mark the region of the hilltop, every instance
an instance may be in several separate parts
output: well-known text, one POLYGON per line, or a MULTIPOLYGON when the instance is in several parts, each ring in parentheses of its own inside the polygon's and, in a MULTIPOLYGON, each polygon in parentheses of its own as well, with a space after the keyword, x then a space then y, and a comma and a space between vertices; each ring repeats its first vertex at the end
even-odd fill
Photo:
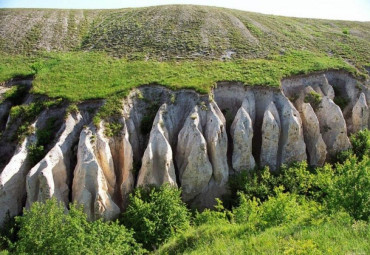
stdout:
POLYGON ((126 95, 131 88, 146 84, 159 84, 175 88, 192 88, 202 93, 207 93, 219 81, 240 81, 247 85, 280 86, 281 79, 288 76, 326 70, 346 70, 354 75, 363 79, 370 62, 370 22, 335 21, 281 17, 221 8, 200 6, 173 5, 165 6, 129 9, 107 10, 62 10, 40 9, 0 9, 0 83, 18 77, 34 77, 33 93, 45 94, 51 97, 60 97, 75 101, 100 98, 106 98, 118 93, 126 95))
POLYGON ((30 53, 38 50, 57 51, 104 51, 115 57, 123 57, 131 59, 153 59, 157 60, 180 59, 194 59, 198 58, 217 59, 230 57, 247 59, 264 58, 271 54, 278 54, 290 50, 306 50, 327 55, 340 56, 353 63, 360 65, 369 63, 370 39, 370 23, 294 18, 268 15, 214 7, 179 5, 164 6, 129 9, 107 10, 73 10, 1 9, 0 14, 0 49, 5 52, 12 53, 30 53))

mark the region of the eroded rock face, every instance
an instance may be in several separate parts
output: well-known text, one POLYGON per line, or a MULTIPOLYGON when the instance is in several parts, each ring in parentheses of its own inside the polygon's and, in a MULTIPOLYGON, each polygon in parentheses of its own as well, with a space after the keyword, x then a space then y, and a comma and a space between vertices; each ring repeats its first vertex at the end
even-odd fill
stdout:
POLYGON ((281 149, 281 155, 280 164, 283 164, 292 162, 297 161, 297 162, 307 160, 306 151, 306 147, 303 136, 303 131, 302 124, 299 113, 295 108, 292 103, 287 100, 283 100, 283 105, 281 111, 281 131, 282 133, 280 145, 281 149))
POLYGON ((226 132, 225 120, 220 110, 216 104, 213 102, 207 105, 206 118, 205 116, 206 125, 205 129, 204 136, 207 142, 207 145, 209 157, 213 170, 213 176, 217 184, 222 186, 226 183, 228 179, 229 171, 227 160, 227 148, 228 140, 226 132))
MULTIPOLYGON (((283 91, 276 88, 246 87, 240 83, 225 82, 213 90, 211 97, 188 90, 173 91, 159 86, 139 87, 124 100, 122 116, 115 120, 122 124, 122 129, 112 137, 105 137, 103 122, 97 130, 90 122, 91 116, 85 119, 81 114, 69 116, 53 142, 48 148, 52 147, 44 158, 35 167, 27 166, 27 147, 34 135, 29 136, 16 150, 7 150, 5 139, 1 138, 0 155, 7 155, 0 168, 5 168, 0 175, 0 223, 8 210, 12 216, 20 213, 27 198, 27 205, 54 197, 68 205, 70 198, 83 205, 90 220, 101 218, 108 220, 116 218, 126 208, 128 195, 135 185, 161 185, 165 183, 182 188, 182 197, 191 207, 202 208, 213 207, 216 199, 228 193, 227 184, 230 172, 252 169, 256 164, 255 159, 262 166, 269 166, 274 172, 283 164, 308 159, 310 166, 321 166, 330 157, 350 146, 347 130, 351 133, 369 126, 369 88, 363 84, 359 92, 354 79, 330 73, 301 76, 283 83, 283 91), (333 101, 334 96, 344 96, 350 100, 343 112, 333 101), (150 130, 143 132, 143 118, 156 115, 150 130), (323 99, 313 98, 311 103, 305 103, 305 97, 314 91, 321 95, 323 99), (135 181, 133 173, 134 161, 143 163, 135 181), (74 152, 77 147, 77 158, 74 152)), ((4 128, 6 136, 16 129, 16 123, 4 128)), ((25 101, 29 103, 36 98, 30 97, 25 101)))
POLYGON ((23 205, 26 198, 26 186, 25 184, 26 176, 30 168, 30 164, 28 158, 28 146, 35 142, 36 139, 34 133, 24 140, 20 146, 16 150, 14 154, 10 161, 0 174, 0 226, 4 223, 8 213, 10 217, 15 216, 22 212, 23 205))
POLYGON ((154 121, 149 140, 148 145, 144 153, 142 160, 142 166, 139 172, 137 186, 150 185, 161 185, 165 183, 168 183, 173 186, 177 186, 176 182, 176 178, 174 165, 173 160, 173 154, 172 149, 168 140, 168 133, 164 125, 163 117, 162 115, 166 108, 166 105, 162 105, 161 109, 158 112, 154 121))
POLYGON ((72 200, 80 204, 84 205, 84 211, 87 215, 89 220, 93 220, 101 218, 108 220, 116 218, 120 212, 120 208, 114 202, 112 198, 116 182, 113 159, 111 155, 108 141, 104 136, 102 127, 97 133, 94 127, 90 127, 83 130, 80 135, 77 158, 77 164, 75 169, 72 190, 72 200))
POLYGON ((276 170, 278 163, 278 155, 279 143, 281 127, 280 120, 275 104, 272 101, 264 113, 262 128, 262 134, 261 157, 261 166, 269 166, 271 170, 276 170))
POLYGON ((302 116, 304 135, 304 139, 307 145, 308 159, 309 164, 313 166, 322 166, 325 161, 327 152, 326 150, 326 146, 321 135, 320 130, 319 122, 313 109, 309 103, 304 103, 301 108, 302 108, 302 116))
POLYGON ((347 135, 347 130, 346 123, 344 119, 340 108, 328 97, 324 96, 316 113, 319 121, 320 127, 320 131, 322 135, 324 141, 327 147, 328 154, 331 156, 335 156, 339 151, 348 149, 351 145, 347 135))
POLYGON ((231 131, 230 129, 231 136, 233 140, 233 148, 232 163, 234 170, 238 171, 247 170, 253 169, 255 166, 255 162, 254 158, 252 154, 252 148, 253 130, 252 121, 248 113, 243 106, 242 106, 237 113, 235 118, 231 126, 231 131))
POLYGON ((60 136, 58 141, 55 146, 51 149, 41 161, 31 169, 27 176, 26 182, 27 194, 27 208, 35 201, 44 201, 49 198, 53 197, 67 205, 69 201, 68 197, 69 193, 68 181, 70 166, 70 156, 74 142, 78 140, 80 131, 85 123, 81 114, 77 113, 78 114, 69 115, 63 125, 62 130, 64 130, 60 136))
POLYGON ((357 132, 368 127, 369 113, 369 109, 366 100, 365 94, 361 93, 359 98, 353 108, 352 113, 352 125, 353 132, 357 132))
POLYGON ((115 192, 114 199, 118 205, 122 210, 125 209, 128 203, 128 196, 134 187, 133 166, 133 151, 131 145, 129 141, 129 135, 126 124, 124 119, 122 119, 122 123, 123 127, 122 131, 118 136, 111 138, 109 142, 110 148, 112 155, 116 175, 116 179, 117 183, 115 188, 115 192))
POLYGON ((206 189, 212 176, 212 166, 208 157, 207 144, 202 132, 202 128, 200 124, 200 117, 198 113, 198 107, 195 107, 194 111, 190 114, 185 123, 178 136, 177 153, 176 158, 179 174, 179 178, 182 189, 182 197, 185 202, 192 200, 206 189))

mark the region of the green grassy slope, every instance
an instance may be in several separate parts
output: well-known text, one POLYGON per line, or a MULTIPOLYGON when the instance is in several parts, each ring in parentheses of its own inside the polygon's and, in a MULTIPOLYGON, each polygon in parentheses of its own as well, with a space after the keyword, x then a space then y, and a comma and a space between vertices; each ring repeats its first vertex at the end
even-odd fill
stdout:
POLYGON ((330 69, 345 69, 353 73, 365 73, 364 66, 370 66, 370 22, 357 22, 304 19, 267 15, 213 7, 173 5, 132 9, 102 10, 0 9, 0 83, 17 76, 35 75, 35 83, 34 92, 56 97, 64 97, 74 100, 108 97, 112 94, 143 84, 158 83, 175 88, 191 87, 206 93, 217 81, 226 80, 241 81, 249 85, 267 85, 278 86, 281 78, 293 74, 330 69))
POLYGON ((239 224, 206 224, 199 227, 194 227, 184 233, 180 234, 173 238, 159 249, 156 254, 245 254, 366 254, 369 250, 369 225, 363 221, 356 224, 337 222, 324 222, 313 226, 291 225, 286 225, 275 227, 256 233, 251 232, 245 225, 239 224))

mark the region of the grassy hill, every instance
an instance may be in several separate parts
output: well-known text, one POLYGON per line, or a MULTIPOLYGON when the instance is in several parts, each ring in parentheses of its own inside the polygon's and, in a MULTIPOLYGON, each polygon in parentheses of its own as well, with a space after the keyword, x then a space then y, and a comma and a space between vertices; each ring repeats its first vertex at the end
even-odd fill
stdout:
POLYGON ((56 97, 65 97, 75 101, 92 98, 104 98, 118 92, 126 91, 135 86, 144 84, 157 83, 176 88, 190 87, 204 93, 219 80, 240 80, 248 85, 264 85, 279 86, 280 79, 290 75, 328 69, 345 69, 357 75, 366 73, 364 67, 370 66, 370 22, 354 22, 293 18, 260 14, 214 7, 174 5, 131 9, 105 10, 0 9, 0 81, 5 81, 17 76, 35 75, 34 92, 56 97))

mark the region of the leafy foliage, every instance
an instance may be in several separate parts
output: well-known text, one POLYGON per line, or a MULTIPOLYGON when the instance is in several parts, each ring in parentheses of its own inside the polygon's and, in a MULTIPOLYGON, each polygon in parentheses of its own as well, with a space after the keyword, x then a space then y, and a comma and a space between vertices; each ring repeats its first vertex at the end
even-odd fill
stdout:
POLYGON ((55 199, 50 199, 45 204, 39 203, 34 203, 31 207, 29 211, 24 211, 24 215, 15 219, 20 228, 18 234, 19 239, 15 245, 15 251, 19 254, 141 254, 143 251, 133 238, 131 232, 127 230, 124 226, 120 226, 117 222, 105 223, 100 220, 93 222, 88 222, 86 217, 81 208, 71 205, 69 212, 65 213, 64 205, 58 203, 55 199))
POLYGON ((327 205, 331 211, 344 210, 350 214, 355 219, 368 221, 370 214, 370 160, 368 156, 364 156, 360 162, 356 156, 351 156, 342 164, 337 164, 333 175, 331 181, 327 183, 326 191, 328 194, 326 199, 327 205))
POLYGON ((318 108, 322 98, 322 96, 318 93, 314 91, 312 91, 306 95, 304 99, 305 104, 306 103, 310 103, 313 108, 316 109, 318 108))
POLYGON ((143 244, 145 248, 150 249, 156 248, 175 233, 189 227, 190 215, 185 205, 181 200, 180 195, 180 191, 167 185, 159 187, 145 188, 138 188, 134 193, 130 195, 129 205, 123 216, 122 220, 125 226, 134 230, 134 236, 137 241, 143 244))

